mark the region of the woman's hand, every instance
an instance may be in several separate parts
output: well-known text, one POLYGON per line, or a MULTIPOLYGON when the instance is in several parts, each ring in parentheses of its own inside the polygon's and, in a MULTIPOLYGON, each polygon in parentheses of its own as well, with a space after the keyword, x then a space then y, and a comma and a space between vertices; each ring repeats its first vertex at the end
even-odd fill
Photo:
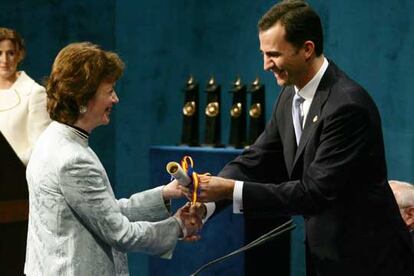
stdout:
POLYGON ((176 211, 178 212, 174 215, 180 222, 182 231, 182 236, 183 240, 188 241, 196 241, 200 239, 199 231, 200 231, 203 225, 202 220, 200 216, 200 210, 197 209, 200 208, 200 204, 194 206, 190 203, 188 203, 176 211))
POLYGON ((163 187, 162 191, 162 195, 164 200, 168 200, 180 198, 184 196, 184 194, 180 188, 179 187, 178 181, 174 179, 174 180, 170 182, 170 183, 163 187))

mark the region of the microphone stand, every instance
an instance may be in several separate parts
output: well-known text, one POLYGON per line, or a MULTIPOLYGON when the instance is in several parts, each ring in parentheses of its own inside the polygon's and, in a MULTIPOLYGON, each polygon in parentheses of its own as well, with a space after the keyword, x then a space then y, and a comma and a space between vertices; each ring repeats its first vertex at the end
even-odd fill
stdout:
POLYGON ((290 220, 285 223, 275 228, 261 236, 255 240, 244 246, 224 256, 215 259, 205 264, 198 269, 192 274, 189 276, 196 276, 202 271, 208 267, 214 264, 222 261, 233 256, 253 248, 269 241, 286 232, 293 230, 297 226, 294 224, 292 224, 293 220, 290 220))

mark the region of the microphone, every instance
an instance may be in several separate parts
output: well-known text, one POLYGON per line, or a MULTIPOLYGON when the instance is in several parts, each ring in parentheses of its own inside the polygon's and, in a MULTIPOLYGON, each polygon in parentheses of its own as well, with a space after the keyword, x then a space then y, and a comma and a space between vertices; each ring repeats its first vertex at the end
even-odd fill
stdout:
POLYGON ((286 232, 293 230, 297 226, 294 224, 292 224, 293 220, 291 219, 285 223, 275 228, 261 236, 255 240, 244 246, 228 254, 221 257, 215 259, 205 264, 198 269, 192 274, 189 276, 196 276, 202 271, 208 267, 214 264, 222 261, 233 256, 253 248, 269 241, 286 232))

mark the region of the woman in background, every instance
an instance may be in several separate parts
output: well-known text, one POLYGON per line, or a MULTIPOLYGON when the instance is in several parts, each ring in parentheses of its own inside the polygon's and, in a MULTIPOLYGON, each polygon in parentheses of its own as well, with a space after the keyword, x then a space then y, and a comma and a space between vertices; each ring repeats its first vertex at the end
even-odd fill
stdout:
POLYGON ((2 275, 22 275, 23 271, 26 245, 27 233, 28 195, 25 177, 25 167, 29 159, 32 147, 41 132, 46 128, 50 121, 46 108, 46 96, 45 89, 28 76, 24 71, 18 71, 17 68, 25 56, 25 49, 22 37, 14 30, 0 27, 0 155, 0 165, 1 169, 0 176, 0 266, 2 275))
POLYGON ((88 144, 89 135, 97 126, 109 124, 112 107, 120 101, 114 89, 115 82, 122 74, 124 65, 117 54, 103 50, 90 43, 73 43, 62 49, 55 59, 47 85, 47 106, 52 122, 40 137, 34 149, 27 168, 27 179, 29 188, 30 208, 25 275, 109 275, 128 275, 128 269, 126 255, 120 252, 137 251, 170 257, 179 236, 190 237, 196 234, 202 224, 200 219, 186 207, 181 209, 171 218, 166 204, 170 199, 183 196, 176 181, 163 186, 132 195, 129 199, 116 200, 104 168, 96 155, 88 144))
POLYGON ((17 71, 18 66, 25 56, 25 49, 22 37, 16 31, 6 28, 0 28, 0 130, 21 161, 26 165, 30 157, 31 150, 37 138, 50 122, 49 116, 46 110, 46 96, 45 89, 28 76, 24 71, 17 71))

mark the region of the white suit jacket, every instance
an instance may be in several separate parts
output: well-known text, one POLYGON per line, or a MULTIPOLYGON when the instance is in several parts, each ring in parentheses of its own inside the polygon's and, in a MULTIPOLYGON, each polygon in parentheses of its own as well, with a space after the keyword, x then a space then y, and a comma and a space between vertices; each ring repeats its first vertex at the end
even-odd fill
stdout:
POLYGON ((167 255, 171 253, 181 232, 179 222, 169 214, 163 200, 160 187, 132 195, 129 199, 116 200, 112 190, 106 173, 99 159, 89 146, 87 137, 72 127, 53 121, 39 138, 27 167, 27 180, 29 188, 29 219, 25 274, 39 276, 58 275, 62 276, 67 275, 79 276, 86 275, 128 275, 128 271, 126 255, 119 252, 139 251, 151 254, 167 255))
POLYGON ((50 118, 46 109, 46 96, 45 89, 28 76, 24 71, 21 71, 19 76, 10 89, 2 90, 0 94, 0 130, 22 162, 26 165, 30 157, 31 150, 38 137, 50 122, 50 118))

